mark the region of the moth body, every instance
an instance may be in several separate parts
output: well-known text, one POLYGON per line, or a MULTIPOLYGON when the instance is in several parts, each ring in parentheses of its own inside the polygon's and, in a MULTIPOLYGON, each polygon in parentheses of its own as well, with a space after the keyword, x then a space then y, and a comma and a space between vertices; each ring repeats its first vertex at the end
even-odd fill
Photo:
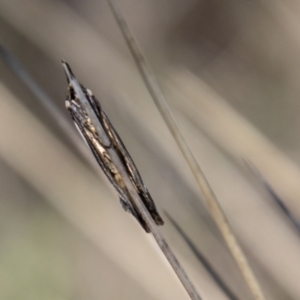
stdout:
POLYGON ((122 162, 123 168, 129 178, 131 183, 140 197, 156 224, 161 226, 164 223, 157 210, 155 204, 143 182, 141 177, 132 159, 120 138, 100 104, 91 91, 80 84, 74 76, 70 68, 67 63, 63 62, 63 66, 69 83, 67 97, 65 104, 72 118, 75 125, 81 136, 89 147, 100 166, 108 179, 117 191, 123 208, 131 213, 139 222, 146 231, 149 232, 148 226, 142 217, 139 211, 135 206, 124 180, 111 154, 112 152, 117 155, 119 162, 122 162))

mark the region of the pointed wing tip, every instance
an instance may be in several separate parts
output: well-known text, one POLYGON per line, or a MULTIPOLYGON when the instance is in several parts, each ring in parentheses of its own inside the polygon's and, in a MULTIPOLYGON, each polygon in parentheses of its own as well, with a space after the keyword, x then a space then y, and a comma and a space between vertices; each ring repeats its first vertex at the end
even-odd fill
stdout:
POLYGON ((64 71, 66 75, 68 82, 69 84, 74 78, 75 80, 75 77, 68 63, 67 63, 63 58, 61 62, 64 69, 64 71))

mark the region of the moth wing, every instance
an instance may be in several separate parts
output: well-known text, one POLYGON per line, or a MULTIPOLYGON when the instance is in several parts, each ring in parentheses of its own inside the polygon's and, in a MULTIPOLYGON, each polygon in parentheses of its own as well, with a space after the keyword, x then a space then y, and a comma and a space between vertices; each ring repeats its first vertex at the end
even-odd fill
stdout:
POLYGON ((158 212, 155 204, 148 190, 143 182, 140 174, 125 146, 117 133, 111 123, 105 112, 102 109, 103 118, 107 124, 109 124, 111 134, 114 141, 122 155, 122 156, 126 163, 127 169, 130 174, 138 193, 140 194, 144 203, 157 225, 163 225, 164 222, 158 212))
POLYGON ((84 128, 76 118, 75 116, 71 116, 80 134, 81 135, 85 142, 91 150, 95 158, 102 169, 104 173, 108 179, 117 191, 118 192, 120 201, 122 206, 124 210, 132 214, 137 220, 144 229, 146 232, 150 232, 148 227, 147 225, 140 215, 135 209, 132 205, 128 198, 126 191, 119 187, 119 186, 115 181, 113 177, 108 169, 102 160, 101 156, 95 148, 94 146, 88 137, 84 128))
POLYGON ((96 160, 100 166, 106 176, 112 185, 113 185, 120 195, 124 195, 124 192, 116 183, 109 169, 108 169, 103 161, 101 156, 89 138, 84 127, 76 117, 76 116, 72 114, 72 118, 81 136, 92 152, 96 160))
POLYGON ((92 95, 87 93, 88 98, 91 105, 93 106, 94 110, 110 138, 112 139, 115 146, 119 151, 126 165, 126 168, 130 176, 137 191, 141 197, 145 206, 148 210, 157 225, 163 225, 164 222, 158 212, 154 202, 149 192, 145 186, 139 173, 138 170, 133 161, 125 146, 110 121, 104 110, 102 109, 100 104, 96 98, 92 95))

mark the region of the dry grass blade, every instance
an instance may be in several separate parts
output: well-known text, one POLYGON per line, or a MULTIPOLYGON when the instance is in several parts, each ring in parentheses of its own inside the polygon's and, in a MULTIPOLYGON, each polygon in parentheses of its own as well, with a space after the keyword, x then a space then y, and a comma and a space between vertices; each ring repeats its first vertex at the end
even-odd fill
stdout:
POLYGON ((4 61, 8 66, 19 78, 25 85, 36 97, 39 102, 44 106, 47 111, 54 119, 61 129, 63 130, 67 137, 74 145, 90 165, 94 169, 98 170, 99 169, 94 167, 96 166, 86 148, 82 143, 80 139, 70 124, 55 103, 55 101, 49 97, 45 91, 41 87, 29 73, 17 58, 7 49, 0 43, 0 55, 4 61))
POLYGON ((262 184, 268 192, 275 203, 294 227, 297 231, 298 234, 300 234, 300 224, 299 222, 289 209, 284 202, 269 183, 262 175, 250 160, 244 160, 245 164, 247 167, 262 184))
MULTIPOLYGON (((99 168, 97 166, 91 159, 92 158, 89 154, 85 145, 80 140, 78 136, 73 129, 71 125, 65 118, 53 101, 31 76, 14 55, 2 45, 0 43, 0 54, 3 60, 21 80, 37 98, 40 102, 47 110, 66 134, 73 144, 77 147, 80 152, 87 160, 93 168, 99 172, 99 168)), ((142 203, 138 203, 137 207, 145 217, 145 220, 157 242, 187 290, 192 299, 201 300, 201 299, 193 285, 190 281, 185 272, 172 252, 165 240, 161 235, 148 212, 142 203)), ((139 199, 139 197, 133 188, 130 193, 135 193, 134 199, 139 199)))
POLYGON ((177 143, 198 184, 200 188, 207 205, 208 209, 216 223, 231 253, 242 273, 247 284, 256 300, 261 300, 265 299, 261 288, 256 277, 251 268, 243 251, 240 246, 218 201, 208 182, 183 137, 169 108, 161 89, 158 84, 153 72, 149 66, 129 28, 124 18, 120 9, 114 0, 107 0, 111 8, 122 33, 131 52, 148 89, 163 118, 177 143))
POLYGON ((194 244, 192 241, 174 219, 166 212, 165 213, 165 214, 171 222, 178 232, 180 234, 194 254, 202 264, 214 280, 227 296, 229 299, 234 300, 239 300, 239 299, 230 288, 223 280, 220 276, 214 269, 213 267, 207 260, 204 256, 194 244))
POLYGON ((27 71, 18 59, 7 49, 0 43, 0 54, 3 60, 9 67, 20 79, 37 98, 43 105, 47 110, 55 119, 55 120, 68 136, 72 138, 74 135, 78 143, 78 137, 76 136, 74 131, 70 124, 56 106, 55 103, 32 77, 27 71))
POLYGON ((76 126, 91 150, 100 166, 105 174, 119 194, 121 202, 125 210, 129 211, 138 219, 145 230, 152 233, 159 246, 171 265, 188 293, 193 300, 201 300, 194 286, 191 282, 183 268, 178 261, 165 239, 157 228, 156 224, 162 225, 163 221, 156 211, 154 203, 150 205, 148 199, 143 199, 143 192, 136 188, 144 183, 138 179, 139 174, 125 147, 102 108, 100 103, 95 98, 90 90, 86 89, 76 79, 67 63, 62 62, 66 74, 69 86, 69 95, 67 96, 66 105, 76 126))

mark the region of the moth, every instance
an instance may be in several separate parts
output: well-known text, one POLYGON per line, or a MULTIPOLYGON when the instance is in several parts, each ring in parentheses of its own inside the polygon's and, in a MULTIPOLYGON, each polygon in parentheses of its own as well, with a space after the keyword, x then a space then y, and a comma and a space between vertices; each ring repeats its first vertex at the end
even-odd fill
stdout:
POLYGON ((62 63, 68 82, 68 89, 65 104, 78 131, 92 152, 96 160, 102 169, 104 173, 112 185, 117 190, 122 207, 136 218, 146 232, 150 232, 149 228, 134 204, 125 182, 115 162, 115 156, 121 162, 123 167, 132 184, 155 222, 158 225, 163 225, 164 222, 158 212, 154 202, 149 192, 144 184, 136 166, 120 138, 102 107, 91 91, 80 84, 74 75, 69 65, 64 60, 62 63))

